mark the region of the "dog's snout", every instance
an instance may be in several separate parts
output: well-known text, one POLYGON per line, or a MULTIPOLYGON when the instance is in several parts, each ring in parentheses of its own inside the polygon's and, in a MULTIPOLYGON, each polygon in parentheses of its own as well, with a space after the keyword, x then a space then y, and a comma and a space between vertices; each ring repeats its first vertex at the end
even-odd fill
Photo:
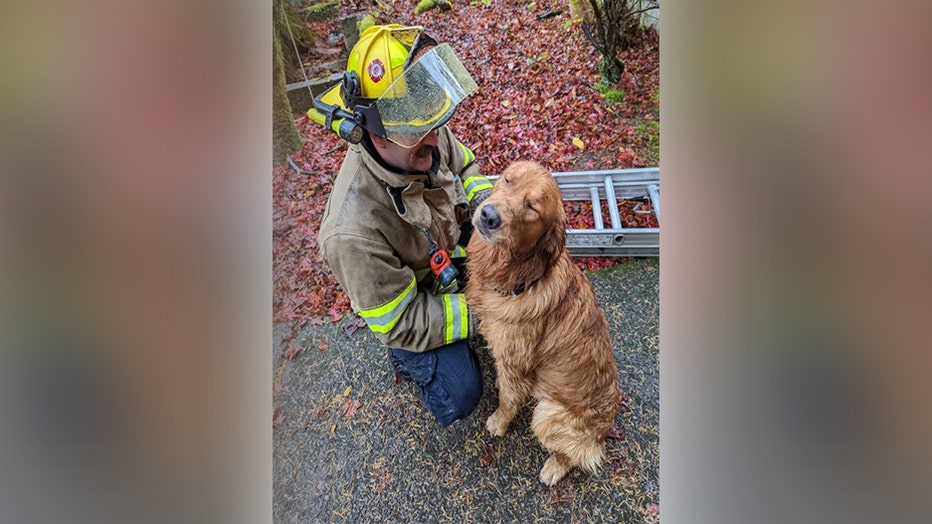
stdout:
POLYGON ((480 216, 480 224, 488 230, 493 230, 498 228, 501 224, 501 217, 493 205, 486 205, 481 209, 480 216))

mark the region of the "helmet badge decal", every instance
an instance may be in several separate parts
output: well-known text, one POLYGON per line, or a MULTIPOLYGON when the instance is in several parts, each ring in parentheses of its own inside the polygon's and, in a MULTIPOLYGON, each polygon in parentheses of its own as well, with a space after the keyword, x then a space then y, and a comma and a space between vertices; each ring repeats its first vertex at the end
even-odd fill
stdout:
POLYGON ((369 65, 367 69, 368 74, 370 78, 373 82, 378 83, 383 77, 385 73, 385 69, 383 64, 380 59, 376 58, 369 65))

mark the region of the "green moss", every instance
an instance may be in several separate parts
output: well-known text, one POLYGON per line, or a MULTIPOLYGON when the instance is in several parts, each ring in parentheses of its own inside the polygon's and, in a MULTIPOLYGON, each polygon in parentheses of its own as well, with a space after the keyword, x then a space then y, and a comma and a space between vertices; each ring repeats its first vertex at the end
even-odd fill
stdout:
POLYGON ((301 10, 309 21, 318 21, 330 19, 336 16, 341 5, 341 0, 327 0, 313 4, 301 10))
POLYGON ((604 96, 605 100, 612 104, 624 104, 625 91, 612 88, 611 85, 603 79, 593 86, 593 88, 604 96))
POLYGON ((423 13, 438 6, 435 0, 421 0, 416 7, 414 12, 415 16, 423 13))
POLYGON ((655 121, 650 120, 639 124, 636 127, 636 131, 642 134, 649 136, 653 134, 657 134, 659 130, 659 124, 655 121))
POLYGON ((439 7, 441 11, 446 11, 452 9, 452 5, 450 0, 421 0, 413 14, 418 15, 431 9, 439 7))
POLYGON ((361 34, 367 29, 374 26, 376 21, 374 15, 368 14, 357 22, 358 33, 361 34))
POLYGON ((635 131, 646 138, 649 150, 649 156, 643 158, 649 162, 659 161, 660 152, 659 147, 660 138, 659 131, 659 123, 654 120, 648 120, 640 122, 635 128, 635 131))
POLYGON ((273 33, 273 161, 277 166, 285 163, 287 156, 302 148, 303 143, 297 130, 291 106, 287 96, 283 63, 282 58, 282 46, 279 36, 273 33))

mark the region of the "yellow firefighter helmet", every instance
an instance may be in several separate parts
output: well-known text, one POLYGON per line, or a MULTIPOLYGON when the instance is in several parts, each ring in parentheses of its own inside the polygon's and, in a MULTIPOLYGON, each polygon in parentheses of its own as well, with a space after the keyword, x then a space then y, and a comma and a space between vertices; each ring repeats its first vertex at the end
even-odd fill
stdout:
POLYGON ((326 116, 328 128, 334 117, 351 119, 354 124, 404 147, 412 147, 422 140, 430 131, 445 124, 463 99, 477 90, 477 85, 448 44, 440 44, 425 34, 422 27, 391 24, 383 26, 374 26, 364 31, 349 54, 346 71, 342 81, 315 100, 315 109, 326 116))

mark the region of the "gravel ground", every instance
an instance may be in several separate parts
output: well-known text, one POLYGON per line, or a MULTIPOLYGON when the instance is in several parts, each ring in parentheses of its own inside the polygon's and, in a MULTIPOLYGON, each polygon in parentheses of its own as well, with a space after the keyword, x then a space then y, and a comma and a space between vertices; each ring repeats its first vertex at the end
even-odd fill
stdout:
POLYGON ((484 422, 497 405, 492 358, 485 348, 478 347, 486 388, 474 414, 443 430, 421 404, 411 381, 395 384, 387 352, 366 328, 357 329, 353 317, 336 324, 308 326, 295 335, 292 324, 283 323, 274 325, 274 407, 281 412, 274 434, 274 521, 287 522, 659 522, 659 261, 653 258, 636 260, 588 274, 607 317, 628 405, 618 414, 623 437, 607 441, 607 461, 599 473, 590 475, 574 470, 554 488, 546 488, 537 478, 547 454, 530 432, 530 407, 523 408, 505 436, 497 439, 486 432, 484 422), (292 362, 280 355, 290 345, 304 348, 292 362))

